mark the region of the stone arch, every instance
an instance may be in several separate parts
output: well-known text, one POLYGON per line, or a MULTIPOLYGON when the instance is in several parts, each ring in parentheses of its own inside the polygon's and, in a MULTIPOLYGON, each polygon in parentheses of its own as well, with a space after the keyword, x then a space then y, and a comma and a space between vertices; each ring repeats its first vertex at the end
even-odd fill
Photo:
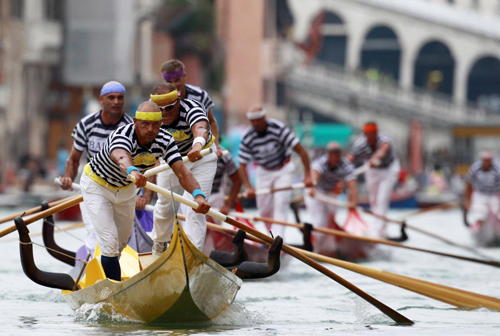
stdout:
POLYGON ((455 60, 448 46, 441 42, 436 40, 425 43, 421 48, 415 61, 414 72, 414 86, 417 87, 426 89, 432 92, 437 92, 449 95, 453 95, 453 89, 455 65, 455 60))
POLYGON ((346 62, 346 55, 347 35, 344 22, 340 16, 334 12, 328 10, 323 12, 322 11, 323 19, 321 30, 322 34, 322 43, 321 48, 317 56, 319 60, 335 64, 344 67, 346 62))
POLYGON ((497 112, 500 112, 500 61, 498 58, 491 56, 486 56, 480 58, 475 62, 470 71, 468 76, 467 95, 468 100, 479 104, 483 108, 497 112))
POLYGON ((361 51, 361 68, 365 70, 371 69, 377 71, 377 77, 379 72, 387 76, 394 81, 399 81, 400 74, 401 48, 398 38, 394 30, 387 26, 382 25, 378 25, 369 30, 365 38, 361 51))

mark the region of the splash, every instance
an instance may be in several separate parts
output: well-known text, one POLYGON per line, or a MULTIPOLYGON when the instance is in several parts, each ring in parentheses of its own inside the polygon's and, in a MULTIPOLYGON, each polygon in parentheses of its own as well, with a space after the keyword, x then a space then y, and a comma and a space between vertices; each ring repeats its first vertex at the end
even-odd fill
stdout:
POLYGON ((391 319, 383 314, 363 299, 358 297, 354 298, 354 312, 357 323, 364 324, 388 325, 395 323, 391 319))
POLYGON ((218 316, 211 321, 213 325, 222 326, 252 326, 265 323, 265 315, 261 313, 255 312, 251 312, 242 305, 234 303, 230 306, 223 312, 218 316))
POLYGON ((81 307, 75 310, 76 320, 81 321, 95 323, 117 323, 121 324, 134 323, 141 323, 129 317, 120 314, 111 304, 105 302, 101 302, 96 304, 91 304, 87 303, 82 305, 81 307))

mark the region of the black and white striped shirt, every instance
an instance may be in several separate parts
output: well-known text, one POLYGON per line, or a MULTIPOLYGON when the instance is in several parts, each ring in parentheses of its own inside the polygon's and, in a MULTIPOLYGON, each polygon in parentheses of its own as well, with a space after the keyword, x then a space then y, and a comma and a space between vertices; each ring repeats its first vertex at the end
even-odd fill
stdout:
POLYGON ((186 99, 189 99, 194 100, 201 103, 205 108, 207 112, 214 107, 214 105, 210 97, 207 92, 199 87, 193 85, 187 84, 185 84, 186 94, 186 99))
POLYGON ((132 123, 133 123, 133 119, 125 113, 118 123, 111 125, 107 125, 102 122, 101 115, 102 110, 96 112, 83 118, 75 127, 71 136, 74 138, 74 147, 78 152, 82 152, 86 151, 87 162, 93 157, 104 147, 106 140, 111 133, 119 127, 132 123))
POLYGON ((496 161, 493 161, 491 166, 488 171, 483 170, 482 165, 482 161, 478 160, 471 166, 465 178, 465 180, 472 184, 474 190, 482 193, 491 194, 495 194, 500 192, 500 163, 496 161))
MULTIPOLYGON (((212 194, 219 192, 221 188, 223 180, 224 175, 227 174, 227 176, 232 176, 238 172, 238 168, 235 163, 230 154, 228 153, 217 160, 217 168, 213 182, 212 189, 212 194)), ((219 146, 222 151, 224 148, 219 146)))
POLYGON ((320 174, 320 178, 317 184, 317 188, 324 191, 329 192, 335 189, 339 182, 347 182, 351 180, 355 180, 357 178, 354 174, 354 165, 345 159, 341 159, 336 167, 330 167, 328 163, 328 159, 327 155, 323 155, 323 156, 313 161, 312 165, 312 169, 318 171, 320 174))
POLYGON ((207 113, 203 106, 199 102, 188 99, 180 99, 179 118, 175 123, 167 125, 163 123, 162 128, 168 131, 174 138, 181 154, 183 156, 187 155, 191 149, 194 138, 192 132, 192 128, 197 122, 204 121, 208 123, 208 143, 211 139, 212 135, 208 118, 207 113))
POLYGON ((299 143, 299 139, 282 123, 273 119, 267 119, 267 130, 263 133, 258 133, 251 125, 246 129, 243 135, 239 150, 239 163, 246 164, 255 159, 256 163, 266 169, 276 169, 290 157, 292 149, 299 143))
POLYGON ((127 175, 121 171, 118 165, 112 160, 110 155, 113 150, 118 149, 123 149, 131 154, 134 165, 143 173, 148 169, 155 165, 157 159, 162 158, 171 166, 175 162, 182 159, 179 153, 174 139, 167 131, 160 129, 159 135, 146 147, 140 144, 137 137, 134 124, 128 124, 117 129, 107 139, 103 149, 90 161, 90 166, 93 172, 102 178, 113 187, 122 187, 131 184, 127 179, 127 175))
POLYGON ((390 146, 390 148, 386 155, 382 159, 380 165, 374 168, 387 168, 395 159, 395 152, 392 140, 391 138, 384 134, 379 132, 377 138, 377 142, 375 148, 373 148, 367 143, 367 139, 364 135, 357 139, 353 144, 350 151, 354 156, 356 160, 359 160, 364 162, 369 160, 379 147, 384 143, 388 143, 390 146))

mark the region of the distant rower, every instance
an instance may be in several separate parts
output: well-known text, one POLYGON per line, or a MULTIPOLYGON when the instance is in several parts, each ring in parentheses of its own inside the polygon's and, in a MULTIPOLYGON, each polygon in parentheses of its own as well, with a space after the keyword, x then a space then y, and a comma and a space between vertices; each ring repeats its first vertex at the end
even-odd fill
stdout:
MULTIPOLYGON (((347 159, 352 162, 358 161, 368 162, 370 168, 365 174, 369 197, 370 209, 376 214, 385 216, 390 204, 390 197, 393 189, 398 179, 400 168, 400 163, 396 155, 391 138, 384 134, 378 131, 377 123, 372 122, 364 124, 363 131, 364 135, 357 139, 353 144, 347 159)), ((374 236, 385 237, 385 221, 380 219, 374 219, 371 228, 371 232, 374 236)))
MULTIPOLYGON (((300 143, 298 138, 282 123, 273 119, 267 119, 265 109, 259 105, 249 109, 247 116, 251 123, 244 133, 240 146, 239 157, 239 172, 245 186, 247 197, 252 198, 256 196, 255 191, 249 180, 246 167, 253 160, 258 164, 257 171, 257 189, 287 187, 291 185, 295 167, 291 160, 291 149, 297 152, 301 158, 304 168, 305 174, 303 182, 307 185, 311 185, 310 163, 308 154, 300 143)), ((261 217, 273 218, 277 220, 286 221, 290 207, 292 191, 282 191, 271 194, 257 195, 257 207, 261 217)), ((279 235, 283 237, 284 227, 278 224, 273 230, 274 237, 279 235)), ((270 230, 272 224, 266 223, 266 227, 270 230)))
POLYGON ((466 188, 464 198, 464 207, 466 211, 470 211, 473 223, 483 224, 487 217, 490 213, 500 217, 500 200, 499 196, 500 190, 500 163, 495 160, 491 151, 485 150, 480 155, 480 160, 476 161, 470 168, 468 173, 465 178, 466 180, 466 188))
MULTIPOLYGON (((345 183, 348 191, 348 206, 351 210, 357 206, 357 196, 356 177, 354 174, 354 165, 347 160, 342 158, 342 151, 338 143, 334 142, 330 142, 327 146, 327 153, 312 162, 312 180, 317 183, 316 186, 309 189, 305 196, 305 201, 308 213, 310 214, 311 222, 315 227, 328 227, 330 220, 335 218, 336 206, 324 202, 313 197, 318 193, 333 198, 337 197, 335 190, 340 182, 345 183)), ((323 234, 319 234, 315 245, 324 249, 326 248, 334 250, 335 246, 324 247, 323 238, 330 237, 323 234)))

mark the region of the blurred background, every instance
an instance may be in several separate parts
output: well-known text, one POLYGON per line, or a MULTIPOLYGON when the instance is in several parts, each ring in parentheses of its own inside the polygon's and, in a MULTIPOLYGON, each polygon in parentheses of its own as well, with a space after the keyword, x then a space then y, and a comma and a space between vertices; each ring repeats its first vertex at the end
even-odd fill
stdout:
POLYGON ((20 202, 11 195, 26 196, 54 192, 53 178, 61 174, 72 143, 71 132, 81 118, 100 109, 98 98, 100 88, 106 81, 117 80, 127 86, 126 113, 133 114, 138 104, 147 99, 150 89, 161 80, 160 65, 169 59, 178 58, 186 64, 187 82, 202 87, 210 93, 226 146, 236 155, 240 134, 248 124, 244 112, 255 103, 263 103, 272 117, 285 122, 294 130, 313 157, 332 139, 347 147, 367 121, 376 121, 382 131, 393 138, 404 168, 394 199, 419 205, 448 200, 463 190, 462 176, 482 149, 492 149, 497 155, 500 142, 500 0, 151 0, 0 0, 0 193, 0 205, 20 202))

